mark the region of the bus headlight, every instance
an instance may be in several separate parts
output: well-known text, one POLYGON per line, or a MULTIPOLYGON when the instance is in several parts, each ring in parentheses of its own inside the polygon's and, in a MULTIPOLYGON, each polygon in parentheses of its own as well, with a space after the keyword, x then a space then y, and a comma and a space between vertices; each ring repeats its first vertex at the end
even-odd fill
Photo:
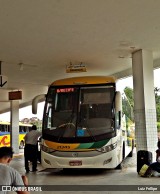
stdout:
POLYGON ((106 146, 105 146, 101 148, 96 149, 96 151, 98 151, 104 153, 108 152, 116 148, 117 147, 117 143, 113 143, 113 144, 106 146))
POLYGON ((41 150, 45 152, 50 153, 57 151, 53 149, 45 146, 43 145, 41 145, 41 150))

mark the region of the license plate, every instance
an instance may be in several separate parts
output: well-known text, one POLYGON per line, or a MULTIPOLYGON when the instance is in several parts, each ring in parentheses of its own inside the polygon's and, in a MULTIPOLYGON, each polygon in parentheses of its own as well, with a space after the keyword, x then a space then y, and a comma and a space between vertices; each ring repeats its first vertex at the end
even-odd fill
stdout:
POLYGON ((69 165, 72 166, 81 166, 82 165, 82 161, 78 160, 74 160, 76 161, 69 161, 69 165))

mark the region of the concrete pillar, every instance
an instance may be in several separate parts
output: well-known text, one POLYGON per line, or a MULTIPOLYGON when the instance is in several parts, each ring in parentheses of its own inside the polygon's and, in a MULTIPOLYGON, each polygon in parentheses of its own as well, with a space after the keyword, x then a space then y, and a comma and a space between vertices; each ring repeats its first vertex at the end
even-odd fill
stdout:
POLYGON ((154 87, 153 66, 153 59, 152 52, 144 50, 138 50, 132 54, 132 63, 133 75, 134 97, 134 109, 135 123, 136 141, 137 151, 140 150, 147 150, 152 152, 153 153, 154 161, 155 159, 155 151, 157 148, 157 140, 158 142, 157 133, 157 126, 156 121, 157 123, 156 112, 155 98, 154 91, 154 87))
POLYGON ((19 101, 17 100, 11 100, 11 123, 10 121, 11 125, 11 140, 10 140, 12 148, 13 148, 15 154, 18 154, 19 152, 19 101))

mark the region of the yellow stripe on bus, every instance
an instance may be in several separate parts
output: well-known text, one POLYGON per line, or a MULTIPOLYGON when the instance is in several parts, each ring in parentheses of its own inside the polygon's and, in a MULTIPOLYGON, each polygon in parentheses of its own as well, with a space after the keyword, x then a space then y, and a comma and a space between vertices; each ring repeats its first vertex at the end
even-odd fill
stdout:
POLYGON ((96 149, 85 147, 87 148, 80 148, 80 145, 82 144, 78 143, 73 144, 67 143, 61 143, 53 142, 46 140, 44 140, 44 144, 50 148, 55 150, 62 151, 74 151, 76 148, 76 151, 89 151, 87 150, 92 151, 96 149))
POLYGON ((44 143, 50 148, 55 149, 53 150, 58 150, 63 151, 61 150, 66 151, 67 151, 76 149, 79 145, 79 143, 73 144, 66 143, 65 145, 65 143, 61 143, 53 142, 46 140, 44 140, 44 143))

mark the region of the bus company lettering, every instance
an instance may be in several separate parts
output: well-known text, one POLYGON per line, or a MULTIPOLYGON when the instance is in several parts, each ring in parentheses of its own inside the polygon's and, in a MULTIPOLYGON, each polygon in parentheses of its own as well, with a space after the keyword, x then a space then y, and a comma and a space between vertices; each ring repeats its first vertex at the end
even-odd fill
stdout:
POLYGON ((6 146, 10 144, 10 141, 7 141, 10 139, 6 136, 3 136, 1 140, 0 141, 0 145, 6 146))
POLYGON ((68 145, 63 146, 65 145, 60 145, 62 146, 57 146, 57 149, 70 149, 70 146, 68 145))

